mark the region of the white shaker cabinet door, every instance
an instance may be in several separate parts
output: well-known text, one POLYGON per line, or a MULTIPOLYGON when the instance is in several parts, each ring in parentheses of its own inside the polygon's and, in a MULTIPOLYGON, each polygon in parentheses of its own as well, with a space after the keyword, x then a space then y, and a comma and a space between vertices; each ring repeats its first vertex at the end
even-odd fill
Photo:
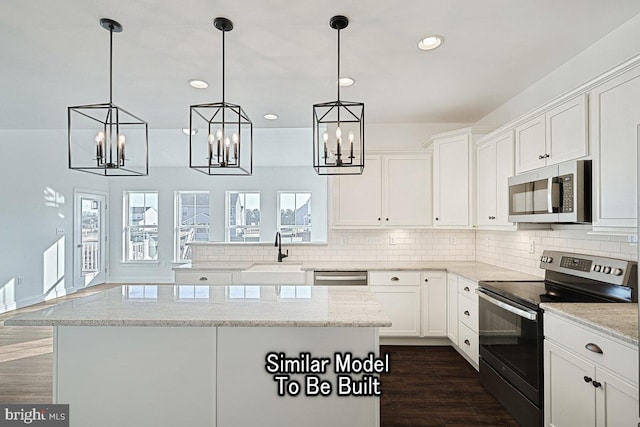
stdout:
POLYGON ((365 159, 365 167, 362 175, 348 175, 335 177, 334 212, 335 225, 344 226, 362 226, 381 225, 382 221, 381 207, 382 183, 381 160, 380 156, 372 156, 365 159))
POLYGON ((385 163, 383 181, 385 205, 382 221, 384 225, 413 226, 425 226, 431 224, 432 211, 431 206, 431 155, 391 155, 384 158, 385 163))
POLYGON ((515 169, 516 174, 546 166, 546 141, 545 116, 541 115, 515 128, 515 169))

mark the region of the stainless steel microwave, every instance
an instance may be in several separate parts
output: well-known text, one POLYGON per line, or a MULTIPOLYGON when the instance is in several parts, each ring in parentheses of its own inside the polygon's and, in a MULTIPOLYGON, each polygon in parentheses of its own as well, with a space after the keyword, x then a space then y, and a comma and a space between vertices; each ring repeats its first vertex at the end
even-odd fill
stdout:
POLYGON ((579 160, 553 165, 508 178, 509 204, 509 214, 508 218, 510 222, 533 223, 591 223, 591 160, 579 160))

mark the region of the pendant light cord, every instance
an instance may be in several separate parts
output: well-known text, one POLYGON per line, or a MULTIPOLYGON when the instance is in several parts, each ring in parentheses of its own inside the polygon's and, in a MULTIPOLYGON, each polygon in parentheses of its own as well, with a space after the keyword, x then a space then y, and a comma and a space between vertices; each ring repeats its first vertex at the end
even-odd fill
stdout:
POLYGON ((110 32, 110 92, 109 103, 112 104, 112 95, 113 91, 112 88, 113 60, 113 32, 114 28, 112 24, 109 26, 110 32))
POLYGON ((222 33, 222 98, 223 104, 225 101, 225 32, 227 32, 223 30, 222 33))
POLYGON ((338 46, 337 50, 338 54, 337 69, 338 74, 337 77, 337 100, 340 101, 340 32, 340 28, 338 28, 338 36, 337 40, 338 46))

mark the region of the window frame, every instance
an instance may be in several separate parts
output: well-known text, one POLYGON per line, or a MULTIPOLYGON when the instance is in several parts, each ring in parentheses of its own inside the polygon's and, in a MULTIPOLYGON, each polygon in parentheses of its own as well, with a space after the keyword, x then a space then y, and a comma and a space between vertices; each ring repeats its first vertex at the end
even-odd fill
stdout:
MULTIPOLYGON (((258 190, 227 190, 225 193, 225 232, 224 243, 258 243, 262 241, 261 236, 262 238, 262 192, 258 190), (249 241, 245 240, 239 241, 232 241, 230 238, 230 233, 232 229, 246 228, 250 227, 246 225, 236 225, 232 226, 229 224, 230 220, 229 210, 230 211, 229 201, 230 201, 230 193, 247 194, 257 194, 259 198, 260 222, 258 226, 250 226, 252 228, 258 228, 258 241, 249 241)), ((245 202, 246 204, 246 197, 245 202)))
MULTIPOLYGON (((187 263, 191 261, 191 257, 187 258, 180 258, 180 232, 184 229, 202 229, 206 228, 207 232, 207 241, 211 241, 211 192, 208 190, 180 190, 174 192, 174 211, 173 254, 173 263, 187 263), (181 194, 207 194, 209 199, 208 203, 209 213, 209 225, 180 225, 180 221, 184 210, 181 200, 181 194)), ((193 205, 197 208, 198 204, 193 205)))
MULTIPOLYGON (((313 197, 313 191, 309 190, 278 190, 276 193, 276 231, 281 233, 282 237, 282 228, 307 228, 309 231, 309 241, 288 241, 287 243, 313 243, 313 223, 312 219, 309 225, 301 225, 295 224, 292 226, 282 225, 281 220, 281 194, 294 194, 294 206, 297 199, 297 194, 309 194, 309 197, 311 209, 311 216, 313 211, 312 205, 313 197)), ((295 210, 294 212, 294 218, 295 216, 295 210)))
POLYGON ((160 262, 160 195, 158 190, 123 190, 123 220, 122 251, 122 263, 131 264, 141 263, 144 264, 156 264, 160 262), (146 194, 155 194, 157 202, 156 211, 158 215, 158 220, 156 225, 130 225, 130 217, 129 213, 130 203, 130 196, 133 194, 144 194, 144 204, 146 207, 146 194), (155 229, 157 236, 156 255, 155 259, 130 259, 129 246, 131 231, 132 228, 147 230, 147 229, 151 230, 155 229))

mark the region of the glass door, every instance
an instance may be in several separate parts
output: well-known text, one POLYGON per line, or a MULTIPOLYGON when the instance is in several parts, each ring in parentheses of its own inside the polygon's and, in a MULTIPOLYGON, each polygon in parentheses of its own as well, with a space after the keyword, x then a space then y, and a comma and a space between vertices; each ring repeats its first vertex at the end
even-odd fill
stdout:
POLYGON ((105 282, 106 278, 106 252, 105 248, 106 236, 106 196, 101 194, 83 193, 75 193, 74 241, 74 288, 79 289, 105 282))

